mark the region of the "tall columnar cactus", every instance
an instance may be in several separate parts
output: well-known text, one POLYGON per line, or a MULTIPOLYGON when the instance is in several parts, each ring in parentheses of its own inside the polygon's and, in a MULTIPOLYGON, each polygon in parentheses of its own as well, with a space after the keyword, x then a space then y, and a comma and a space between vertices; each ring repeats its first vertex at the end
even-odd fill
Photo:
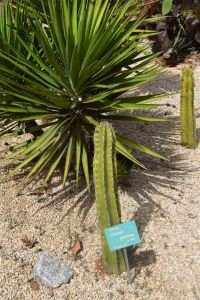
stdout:
POLYGON ((181 133, 182 139, 181 144, 189 148, 196 148, 197 144, 196 129, 196 124, 194 108, 194 83, 193 70, 189 67, 187 67, 183 69, 182 79, 181 94, 181 133))
POLYGON ((119 208, 119 203, 116 190, 116 166, 115 143, 115 135, 112 126, 107 123, 102 123, 96 127, 94 138, 94 158, 93 163, 94 179, 96 199, 97 211, 101 233, 102 240, 103 256, 103 260, 105 271, 109 273, 119 274, 125 271, 125 263, 124 256, 122 251, 110 252, 107 243, 104 232, 104 229, 111 226, 116 225, 120 223, 119 208))

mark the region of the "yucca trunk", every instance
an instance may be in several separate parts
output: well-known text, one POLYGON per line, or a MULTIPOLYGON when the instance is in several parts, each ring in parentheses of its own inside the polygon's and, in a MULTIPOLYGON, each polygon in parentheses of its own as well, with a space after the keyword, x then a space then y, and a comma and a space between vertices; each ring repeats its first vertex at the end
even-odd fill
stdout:
POLYGON ((116 186, 116 166, 115 143, 115 135, 113 130, 111 126, 107 123, 102 123, 96 127, 94 138, 94 159, 93 163, 94 177, 96 200, 97 211, 101 233, 102 240, 103 258, 104 267, 106 272, 109 273, 119 274, 125 271, 125 263, 124 256, 122 251, 110 252, 108 246, 104 233, 104 229, 111 226, 116 225, 120 223, 119 208, 119 204, 115 184, 116 186))
POLYGON ((181 94, 181 139, 182 137, 181 144, 184 146, 190 148, 196 148, 197 144, 196 129, 196 124, 194 106, 194 80, 193 71, 191 68, 187 67, 183 69, 182 79, 181 94))

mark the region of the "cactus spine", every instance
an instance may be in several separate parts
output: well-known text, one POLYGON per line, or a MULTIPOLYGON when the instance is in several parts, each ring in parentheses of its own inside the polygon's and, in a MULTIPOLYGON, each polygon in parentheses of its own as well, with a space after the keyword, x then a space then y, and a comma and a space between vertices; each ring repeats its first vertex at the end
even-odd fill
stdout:
POLYGON ((194 84, 193 71, 191 68, 187 67, 183 69, 182 79, 181 94, 181 135, 182 141, 181 139, 181 144, 189 148, 196 148, 197 144, 196 129, 196 124, 194 108, 194 84))
POLYGON ((94 155, 93 166, 96 201, 97 211, 101 233, 103 253, 103 260, 105 271, 108 273, 119 274, 125 271, 125 263, 124 256, 122 251, 110 252, 107 243, 104 232, 104 228, 116 225, 120 223, 119 210, 119 204, 115 185, 116 183, 116 166, 115 143, 115 135, 112 126, 107 123, 102 123, 97 126, 94 135, 94 155))

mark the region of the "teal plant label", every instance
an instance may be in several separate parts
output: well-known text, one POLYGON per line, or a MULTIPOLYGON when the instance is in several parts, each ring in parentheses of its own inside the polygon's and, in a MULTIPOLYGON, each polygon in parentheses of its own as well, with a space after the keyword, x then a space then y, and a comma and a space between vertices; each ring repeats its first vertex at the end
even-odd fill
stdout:
POLYGON ((110 251, 114 251, 131 246, 135 246, 139 244, 140 242, 140 238, 135 221, 128 221, 128 222, 121 224, 117 225, 104 229, 104 231, 108 244, 110 251))

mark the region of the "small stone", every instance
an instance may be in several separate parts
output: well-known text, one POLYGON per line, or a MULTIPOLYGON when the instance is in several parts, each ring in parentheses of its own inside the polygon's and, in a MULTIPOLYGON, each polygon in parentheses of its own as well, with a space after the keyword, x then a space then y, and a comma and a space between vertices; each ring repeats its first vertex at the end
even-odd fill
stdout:
POLYGON ((114 299, 114 295, 115 294, 111 293, 109 295, 109 300, 110 300, 114 299))
POLYGON ((188 215, 189 218, 193 219, 197 218, 197 215, 190 213, 188 215))
POLYGON ((75 274, 74 270, 63 262, 63 261, 47 252, 43 252, 38 254, 33 268, 33 275, 36 280, 40 282, 44 285, 50 288, 56 288, 60 286, 61 284, 65 283, 69 283, 72 278, 73 278, 75 274))
POLYGON ((124 295, 126 293, 122 290, 118 289, 117 291, 120 295, 124 295))
POLYGON ((192 35, 197 32, 200 26, 200 24, 198 20, 195 16, 190 15, 186 17, 186 31, 190 33, 192 35))
POLYGON ((163 58, 168 65, 174 65, 177 61, 177 51, 173 48, 168 49, 166 52, 163 53, 163 58))
POLYGON ((52 196, 54 192, 52 187, 50 185, 46 190, 46 194, 50 196, 52 196))
POLYGON ((166 243, 164 243, 164 249, 167 249, 168 248, 168 244, 166 243))
POLYGON ((54 297, 54 290, 52 289, 50 289, 49 292, 50 297, 54 297))
POLYGON ((45 201, 45 199, 43 195, 42 195, 38 197, 37 200, 38 203, 41 203, 45 201))
POLYGON ((42 248, 38 248, 36 251, 38 254, 38 252, 42 252, 44 250, 42 248))

